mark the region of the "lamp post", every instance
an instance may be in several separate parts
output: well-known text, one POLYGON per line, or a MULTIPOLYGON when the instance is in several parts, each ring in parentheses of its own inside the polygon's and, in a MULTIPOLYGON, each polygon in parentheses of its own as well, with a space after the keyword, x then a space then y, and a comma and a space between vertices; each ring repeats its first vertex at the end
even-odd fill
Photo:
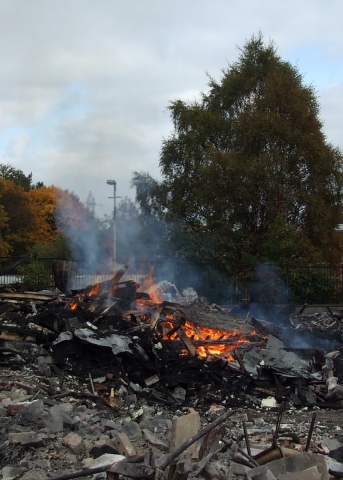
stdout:
POLYGON ((116 268, 116 197, 116 181, 114 180, 107 180, 107 184, 109 185, 113 185, 113 197, 109 197, 109 198, 113 198, 114 202, 113 215, 112 223, 113 235, 113 259, 112 263, 113 273, 115 272, 116 268))

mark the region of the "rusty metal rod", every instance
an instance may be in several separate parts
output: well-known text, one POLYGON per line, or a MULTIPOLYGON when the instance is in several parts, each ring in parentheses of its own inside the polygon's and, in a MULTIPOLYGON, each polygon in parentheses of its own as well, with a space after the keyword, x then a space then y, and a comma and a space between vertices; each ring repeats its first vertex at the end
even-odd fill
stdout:
POLYGON ((250 458, 251 456, 251 451, 250 444, 249 440, 248 435, 246 424, 245 418, 244 420, 243 418, 242 422, 244 434, 246 444, 247 452, 249 456, 250 458))
POLYGON ((260 465, 257 461, 243 450, 244 449, 238 448, 238 452, 240 453, 256 467, 259 467, 260 465))
POLYGON ((307 452, 310 446, 311 439, 313 431, 316 418, 316 413, 315 411, 312 415, 312 417, 311 422, 307 439, 305 450, 305 452, 307 452))
POLYGON ((276 448, 277 440, 281 424, 282 416, 285 409, 285 401, 281 402, 278 414, 275 430, 273 437, 273 442, 272 446, 276 448))

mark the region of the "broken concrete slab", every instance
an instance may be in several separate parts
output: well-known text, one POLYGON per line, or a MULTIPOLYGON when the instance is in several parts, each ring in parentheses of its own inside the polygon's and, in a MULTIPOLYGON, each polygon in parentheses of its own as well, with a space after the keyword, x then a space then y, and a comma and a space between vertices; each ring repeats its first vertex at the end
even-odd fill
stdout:
POLYGON ((283 342, 277 338, 270 335, 267 342, 265 349, 254 347, 248 352, 244 356, 243 360, 246 371, 250 374, 255 377, 259 374, 258 370, 265 368, 271 369, 276 372, 286 376, 294 376, 307 379, 311 378, 310 373, 311 373, 310 368, 308 363, 300 358, 293 352, 286 350, 283 342))
POLYGON ((18 424, 23 425, 30 423, 40 424, 42 420, 44 413, 44 404, 41 399, 37 399, 25 405, 20 412, 17 418, 18 424))
POLYGON ((127 435, 123 432, 119 432, 113 439, 112 442, 119 454, 129 458, 134 456, 136 455, 136 451, 127 435))
MULTIPOLYGON (((200 427, 200 416, 198 412, 194 411, 188 414, 178 417, 174 417, 172 420, 171 436, 170 445, 170 452, 174 452, 179 446, 192 437, 199 431, 200 427)), ((187 452, 192 453, 196 450, 196 443, 195 443, 188 447, 187 452)))
POLYGON ((8 439, 9 443, 17 444, 21 443, 20 444, 24 441, 35 436, 35 432, 33 431, 28 431, 24 432, 17 432, 19 433, 12 432, 8 434, 8 439))
POLYGON ((85 447, 84 443, 82 439, 78 434, 74 433, 71 432, 64 436, 63 439, 64 444, 76 455, 78 455, 83 451, 85 447))
POLYGON ((110 454, 106 453, 108 454, 104 454, 97 458, 86 458, 82 460, 82 462, 83 468, 88 469, 97 468, 108 465, 111 465, 115 463, 126 459, 126 457, 122 455, 116 454, 110 454))
POLYGON ((26 448, 32 447, 35 448, 39 448, 44 447, 46 443, 45 443, 44 439, 39 436, 35 435, 36 436, 29 437, 25 439, 25 440, 21 442, 21 445, 26 448))
POLYGON ((137 440, 141 438, 142 438, 142 432, 141 428, 137 422, 132 421, 125 423, 122 427, 122 432, 126 433, 126 434, 130 440, 137 440))
MULTIPOLYGON (((262 473, 265 474, 269 469, 277 479, 280 475, 284 475, 288 473, 300 472, 314 466, 317 467, 321 480, 329 480, 329 476, 325 459, 322 455, 310 453, 304 453, 296 455, 290 457, 286 457, 276 460, 270 462, 266 465, 254 468, 249 473, 253 480, 254 476, 262 473)), ((307 477, 302 477, 303 480, 307 477)))
POLYGON ((143 434, 143 438, 147 441, 153 446, 163 451, 169 451, 169 445, 160 439, 153 433, 146 429, 142 429, 143 434))

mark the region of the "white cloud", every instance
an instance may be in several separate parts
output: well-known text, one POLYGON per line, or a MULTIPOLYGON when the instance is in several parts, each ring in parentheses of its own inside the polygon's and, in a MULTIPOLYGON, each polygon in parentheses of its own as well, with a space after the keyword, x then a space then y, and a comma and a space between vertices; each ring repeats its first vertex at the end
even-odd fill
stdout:
POLYGON ((334 143, 342 145, 339 126, 343 102, 343 31, 340 24, 343 12, 342 0, 331 0, 329 6, 320 0, 277 2, 270 0, 227 1, 223 0, 190 0, 186 2, 179 0, 118 0, 48 0, 13 0, 0 4, 0 154, 14 166, 28 173, 32 171, 34 180, 73 190, 85 201, 90 189, 104 211, 111 208, 110 192, 105 180, 114 177, 118 182, 118 195, 134 194, 129 185, 133 170, 147 170, 155 177, 159 177, 158 160, 162 139, 173 130, 167 110, 168 101, 178 98, 191 101, 207 88, 206 71, 215 78, 219 78, 223 69, 238 56, 237 46, 242 46, 247 38, 261 30, 265 38, 274 40, 282 57, 297 65, 305 80, 317 87, 327 138, 334 143))

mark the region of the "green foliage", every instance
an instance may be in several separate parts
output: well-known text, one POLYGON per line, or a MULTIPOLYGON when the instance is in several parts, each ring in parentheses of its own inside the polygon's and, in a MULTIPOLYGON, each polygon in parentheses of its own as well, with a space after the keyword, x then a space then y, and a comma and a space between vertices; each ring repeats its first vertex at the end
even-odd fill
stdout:
POLYGON ((310 268, 298 268, 292 271, 288 279, 288 286, 296 304, 317 304, 336 303, 343 300, 338 298, 339 293, 337 290, 337 280, 332 273, 329 277, 325 273, 325 269, 310 268))
POLYGON ((202 94, 199 101, 187 102, 179 100, 173 101, 169 108, 175 131, 163 142, 160 161, 163 181, 144 202, 149 206, 149 201, 167 216, 180 218, 189 232, 211 237, 213 258, 218 260, 224 254, 240 263, 247 257, 258 261, 336 261, 341 258, 341 243, 334 229, 339 222, 342 196, 342 153, 327 142, 318 116, 319 108, 313 86, 304 85, 302 76, 295 67, 281 59, 272 43, 265 45, 260 34, 248 41, 240 51, 239 59, 224 70, 219 83, 210 77, 208 93, 202 94))
POLYGON ((280 212, 268 226, 262 240, 262 255, 264 259, 268 259, 268 261, 278 263, 279 265, 283 265, 298 262, 296 263, 306 264, 310 261, 320 261, 320 257, 306 236, 295 225, 288 223, 285 214, 280 212))
POLYGON ((65 237, 62 233, 58 233, 54 241, 40 245, 36 245, 33 250, 37 252, 38 256, 42 258, 70 258, 71 253, 68 246, 68 243, 65 237))
POLYGON ((136 190, 136 201, 140 208, 140 213, 151 215, 155 215, 160 212, 161 207, 160 200, 160 184, 155 180, 146 172, 138 172, 134 171, 131 182, 131 187, 134 187, 136 190))
POLYGON ((17 268, 17 272, 20 282, 23 283, 25 290, 36 291, 45 289, 53 284, 53 277, 51 269, 46 266, 42 261, 37 260, 30 263, 26 265, 21 266, 17 268))
POLYGON ((43 187, 44 187, 44 183, 40 181, 38 181, 38 182, 30 187, 33 189, 39 189, 43 187))
POLYGON ((30 190, 32 182, 32 173, 26 175, 20 170, 15 168, 9 164, 0 164, 0 178, 7 180, 11 180, 17 185, 22 187, 26 191, 30 190))

